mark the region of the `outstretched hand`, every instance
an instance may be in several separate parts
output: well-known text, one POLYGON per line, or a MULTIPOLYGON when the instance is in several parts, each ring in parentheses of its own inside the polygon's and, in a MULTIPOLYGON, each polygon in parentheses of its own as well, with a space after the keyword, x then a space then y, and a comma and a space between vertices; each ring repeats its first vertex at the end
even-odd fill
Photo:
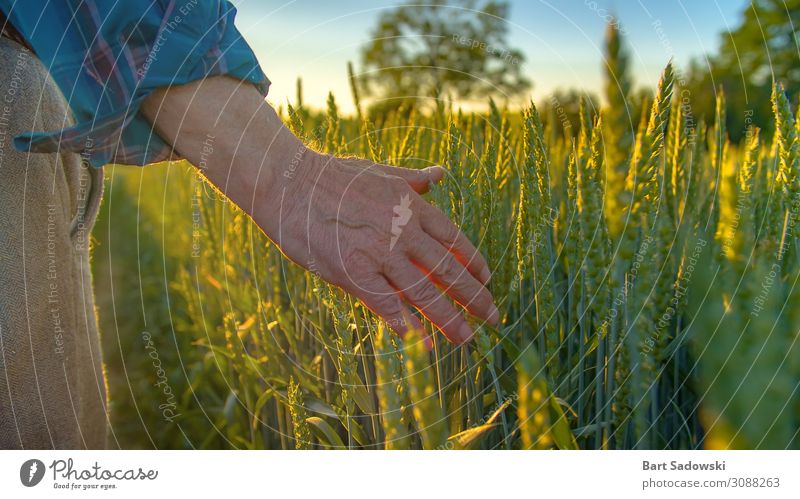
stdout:
MULTIPOLYGON (((433 182, 439 181, 445 172, 439 167, 411 170, 315 154, 310 154, 297 177, 284 182, 281 192, 275 191, 272 198, 280 200, 277 219, 278 223, 271 236, 289 258, 360 299, 393 329, 402 335, 410 328, 422 328, 418 320, 406 306, 413 306, 439 328, 451 342, 461 343, 471 339, 472 330, 462 315, 439 290, 440 289, 477 318, 496 324, 499 314, 486 287, 490 274, 485 260, 469 241, 445 215, 420 197, 433 182)), ((258 224, 270 225, 276 215, 269 203, 255 209, 253 216, 258 224)))
POLYGON ((371 163, 365 160, 338 158, 309 150, 283 126, 275 112, 251 86, 222 77, 158 92, 147 99, 142 109, 162 136, 171 142, 182 155, 197 165, 205 138, 215 136, 215 155, 204 162, 210 166, 202 173, 248 214, 291 260, 358 298, 400 335, 422 325, 407 307, 414 307, 438 327, 452 343, 464 343, 474 333, 459 309, 464 309, 476 318, 496 325, 500 316, 486 285, 491 277, 486 261, 458 228, 443 213, 419 197, 445 175, 441 167, 412 170, 371 163), (458 303, 454 306, 446 296, 458 303))

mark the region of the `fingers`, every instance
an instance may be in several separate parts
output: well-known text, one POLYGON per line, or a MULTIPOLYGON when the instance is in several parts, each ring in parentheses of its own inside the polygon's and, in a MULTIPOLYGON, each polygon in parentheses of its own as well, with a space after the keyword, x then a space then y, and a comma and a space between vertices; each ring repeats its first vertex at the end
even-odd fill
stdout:
POLYGON ((354 293, 370 310, 384 320, 386 324, 402 338, 409 329, 415 329, 421 332, 427 349, 433 348, 431 338, 427 335, 422 324, 408 309, 402 302, 398 293, 383 276, 376 274, 365 282, 359 283, 359 291, 354 293))
POLYGON ((409 262, 404 265, 388 271, 386 276, 389 281, 406 299, 412 305, 416 308, 442 332, 452 343, 460 344, 470 340, 474 333, 462 315, 448 301, 422 272, 409 262))
POLYGON ((475 279, 461 263, 449 252, 436 241, 427 237, 424 242, 414 245, 410 250, 412 259, 423 268, 434 281, 450 296, 474 316, 488 322, 495 327, 499 321, 499 312, 493 302, 492 296, 485 286, 475 279))
POLYGON ((491 273, 485 259, 462 232, 438 209, 427 203, 420 203, 423 212, 420 218, 420 223, 424 231, 440 243, 449 251, 453 253, 461 264, 465 266, 475 278, 483 284, 487 284, 491 277, 491 273))
POLYGON ((433 166, 422 169, 412 169, 397 167, 375 163, 368 160, 356 158, 344 158, 340 160, 347 164, 366 169, 373 169, 386 175, 396 176, 405 180, 412 189, 419 194, 423 194, 429 191, 431 183, 437 183, 444 177, 444 169, 439 166, 433 166))

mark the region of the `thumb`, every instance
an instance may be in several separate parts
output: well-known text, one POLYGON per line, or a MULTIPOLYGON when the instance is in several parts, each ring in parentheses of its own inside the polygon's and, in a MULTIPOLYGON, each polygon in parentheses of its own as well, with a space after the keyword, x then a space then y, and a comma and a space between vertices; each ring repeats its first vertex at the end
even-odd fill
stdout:
POLYGON ((445 170, 440 166, 432 166, 421 169, 411 169, 386 165, 359 158, 339 158, 346 164, 365 169, 375 169, 384 174, 399 177, 405 180, 413 190, 419 194, 423 194, 429 191, 431 183, 438 183, 444 176, 445 170))
POLYGON ((413 190, 419 194, 427 193, 431 184, 440 182, 444 175, 444 169, 439 166, 433 166, 418 170, 382 165, 376 165, 381 172, 402 178, 406 181, 413 190))

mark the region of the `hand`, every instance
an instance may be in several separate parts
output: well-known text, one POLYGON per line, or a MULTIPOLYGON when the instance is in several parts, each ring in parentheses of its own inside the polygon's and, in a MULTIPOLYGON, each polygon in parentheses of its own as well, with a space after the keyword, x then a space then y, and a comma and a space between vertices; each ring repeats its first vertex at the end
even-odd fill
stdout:
POLYGON ((483 257, 446 216, 419 196, 428 190, 431 182, 439 181, 445 172, 439 167, 411 170, 381 165, 362 160, 341 159, 308 150, 295 170, 281 177, 284 181, 271 183, 259 198, 273 201, 254 205, 252 216, 290 259, 358 298, 401 336, 411 327, 421 328, 419 320, 408 311, 404 301, 418 310, 441 330, 451 342, 462 343, 470 339, 473 331, 460 312, 437 290, 437 286, 474 316, 496 325, 500 315, 485 285, 491 276, 483 257))
POLYGON ((451 342, 461 343, 470 339, 473 333, 465 318, 436 287, 476 317, 496 325, 500 316, 485 285, 491 276, 484 258, 445 215, 418 196, 443 177, 443 169, 410 170, 371 163, 363 160, 335 158, 309 150, 282 123, 279 117, 252 86, 224 77, 213 77, 186 85, 167 88, 155 92, 143 102, 142 111, 160 135, 194 165, 205 165, 201 173, 251 217, 291 260, 357 297, 401 336, 410 328, 422 328, 404 303, 416 308, 440 329, 451 342), (205 153, 209 138, 213 138, 213 154, 205 153))

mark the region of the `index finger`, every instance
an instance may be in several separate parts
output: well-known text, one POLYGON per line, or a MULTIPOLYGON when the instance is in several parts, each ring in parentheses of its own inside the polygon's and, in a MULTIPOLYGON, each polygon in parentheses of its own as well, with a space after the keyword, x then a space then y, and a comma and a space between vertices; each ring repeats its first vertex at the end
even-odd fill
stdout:
POLYGON ((420 225, 424 231, 455 255, 459 262, 466 267, 473 276, 485 285, 490 281, 491 274, 488 264, 484 258, 457 226, 437 208, 427 203, 420 203, 424 204, 423 213, 420 219, 420 225))

